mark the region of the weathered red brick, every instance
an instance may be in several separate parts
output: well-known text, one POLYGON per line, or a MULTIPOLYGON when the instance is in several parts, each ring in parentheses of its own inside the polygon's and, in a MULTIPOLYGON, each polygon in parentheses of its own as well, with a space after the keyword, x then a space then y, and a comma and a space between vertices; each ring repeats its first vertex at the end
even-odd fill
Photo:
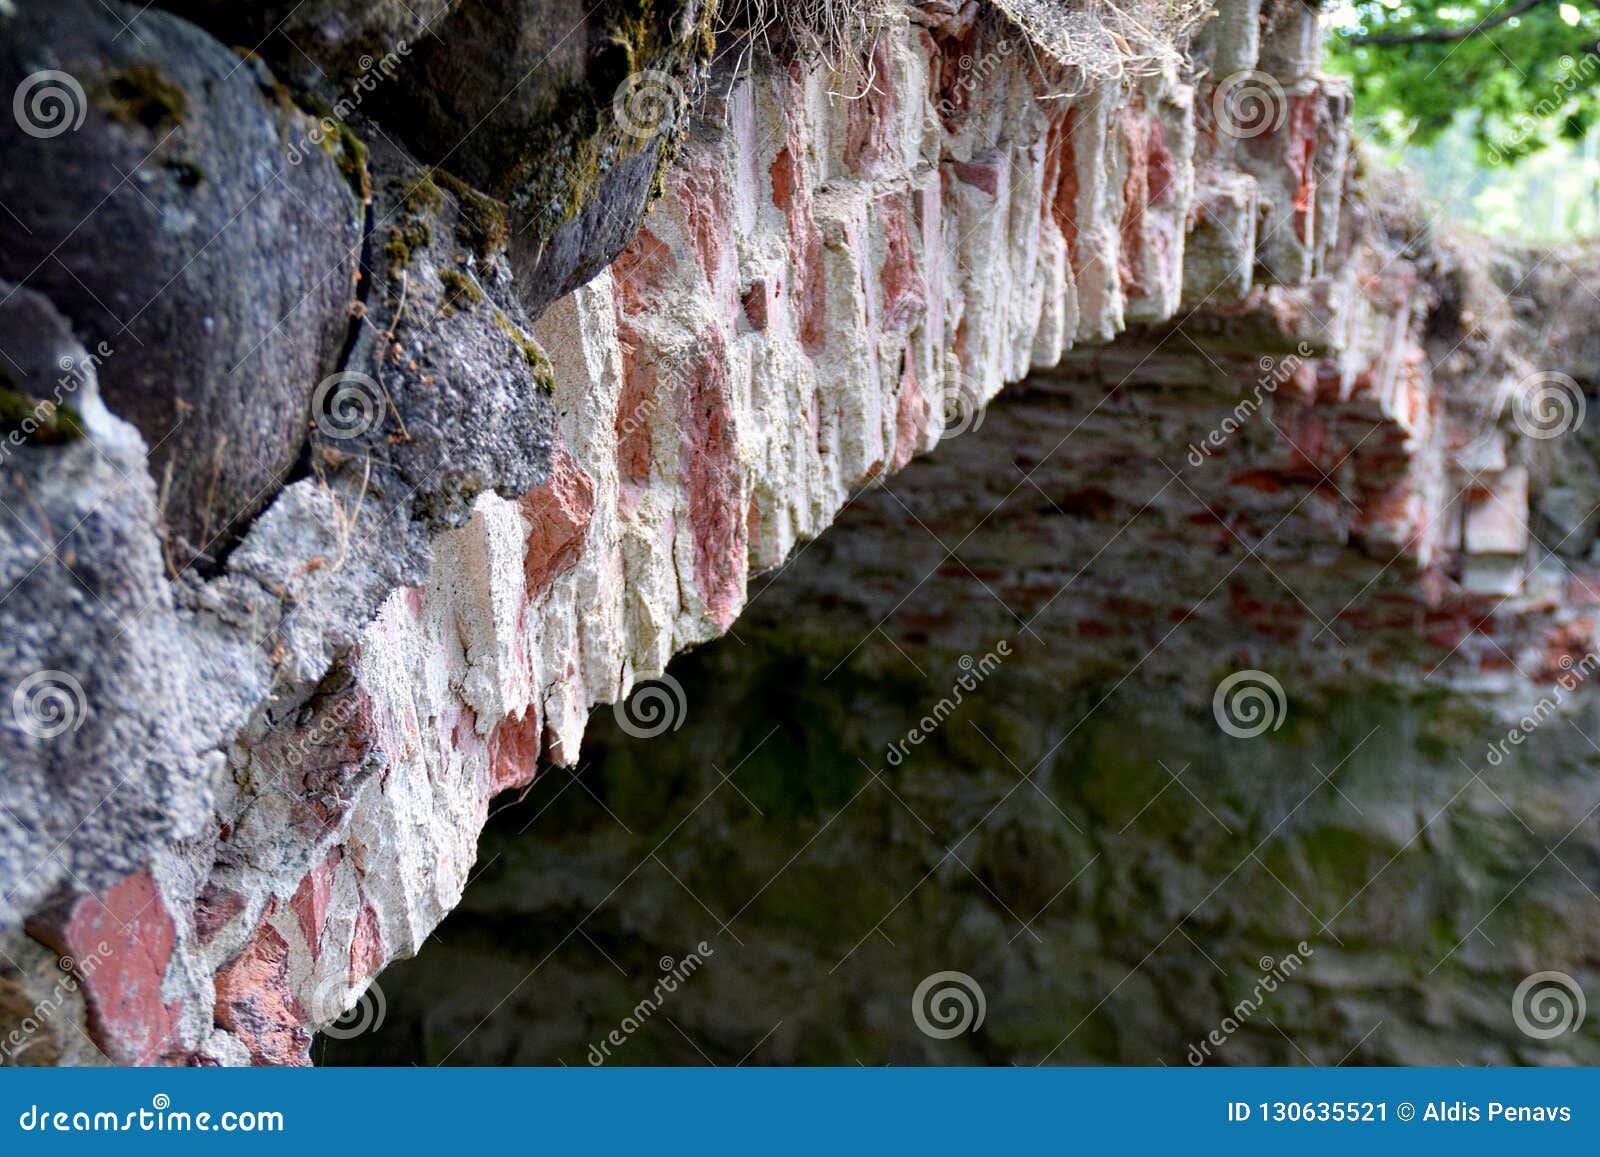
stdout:
POLYGON ((73 902, 61 923, 45 921, 29 925, 29 932, 73 964, 88 1006, 91 1036, 108 1057, 117 1063, 143 1065, 181 1062, 183 1050, 176 1033, 182 1001, 168 1005, 162 998, 162 983, 176 943, 176 925, 150 872, 142 870, 123 879, 98 896, 85 896, 73 902))
POLYGON ((265 919, 243 951, 219 971, 215 979, 216 1003, 214 1014, 216 1025, 234 1033, 249 1051, 255 1066, 309 1066, 310 1032, 303 1026, 307 1015, 290 990, 288 978, 289 944, 265 919))

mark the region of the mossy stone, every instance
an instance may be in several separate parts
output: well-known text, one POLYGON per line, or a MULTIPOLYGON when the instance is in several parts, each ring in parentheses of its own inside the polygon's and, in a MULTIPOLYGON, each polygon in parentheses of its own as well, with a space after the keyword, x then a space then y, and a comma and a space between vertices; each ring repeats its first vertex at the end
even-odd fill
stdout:
POLYGON ((188 101, 183 89, 164 77, 155 64, 137 63, 104 78, 97 92, 99 102, 113 118, 129 123, 136 123, 153 132, 163 131, 182 124, 188 110, 188 101))

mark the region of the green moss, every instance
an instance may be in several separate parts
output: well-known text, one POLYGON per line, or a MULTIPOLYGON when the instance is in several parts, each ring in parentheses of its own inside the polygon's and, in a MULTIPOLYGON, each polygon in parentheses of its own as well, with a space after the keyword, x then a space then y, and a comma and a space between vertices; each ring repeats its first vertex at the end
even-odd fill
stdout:
POLYGON ((527 363, 533 369, 539 390, 551 395, 554 391, 553 371, 539 346, 526 334, 502 311, 496 310, 494 314, 495 323, 519 349, 527 363))
POLYGON ((463 181, 443 169, 434 169, 430 175, 456 198, 458 213, 456 233, 459 242, 482 257, 488 257, 504 250, 509 243, 510 231, 507 216, 508 209, 503 203, 478 191, 463 181))
POLYGON ((403 220, 390 227, 384 249, 391 271, 402 270, 409 265, 413 251, 429 246, 432 239, 431 229, 427 222, 422 220, 403 220))
POLYGON ((58 444, 76 440, 85 434, 80 416, 71 406, 34 398, 11 387, 10 378, 0 379, 0 435, 20 435, 22 441, 38 444, 58 444))
POLYGON ((657 151, 657 174, 673 157, 671 142, 633 136, 618 126, 612 103, 626 77, 651 69, 686 81, 694 62, 710 60, 714 46, 714 5, 709 5, 693 36, 679 40, 672 30, 683 5, 649 0, 611 0, 597 17, 600 33, 594 61, 585 81, 566 85, 553 96, 543 117, 493 128, 499 138, 490 151, 507 158, 495 191, 512 206, 535 217, 535 235, 546 237, 594 202, 606 177, 620 163, 648 147, 657 151))
MULTIPOLYGON (((297 99, 262 66, 257 84, 284 115, 279 120, 279 134, 286 148, 303 146, 308 138, 319 146, 325 155, 334 161, 347 185, 359 203, 364 205, 370 202, 372 191, 367 148, 344 121, 335 115, 332 107, 314 94, 301 94, 297 99), (307 127, 301 117, 309 117, 313 123, 307 127)), ((248 49, 234 48, 247 62, 254 62, 258 59, 248 49)))
POLYGON ((439 273, 439 278, 445 289, 445 308, 452 310, 459 308, 471 308, 481 303, 484 299, 483 294, 471 278, 454 269, 445 269, 439 273))
POLYGON ((443 210, 446 202, 443 193, 426 173, 391 181, 387 186, 396 222, 389 228, 384 250, 392 271, 403 269, 410 263, 414 251, 432 244, 433 236, 430 220, 443 210))
POLYGON ((442 212, 446 204, 444 194, 434 182, 430 174, 425 172, 413 178, 409 178, 405 181, 397 202, 402 211, 412 215, 435 214, 442 212))
MULTIPOLYGON (((625 79, 644 70, 663 72, 691 86, 696 65, 708 63, 714 53, 717 4, 703 5, 692 29, 681 24, 689 9, 685 0, 603 0, 590 18, 593 48, 579 77, 552 83, 543 101, 535 108, 508 102, 473 128, 472 159, 462 158, 470 186, 438 169, 432 176, 460 202, 456 237, 483 257, 498 252, 509 242, 508 215, 515 211, 517 230, 534 262, 551 236, 595 204, 615 168, 647 150, 655 173, 652 200, 659 193, 661 172, 675 154, 675 140, 629 134, 618 124, 612 103, 625 79)), ((416 114, 426 124, 442 127, 453 124, 457 114, 435 91, 413 93, 420 103, 416 114)))
POLYGON ((654 59, 656 42, 652 5, 648 0, 636 7, 623 9, 609 17, 606 41, 620 48, 625 55, 627 71, 631 74, 640 71, 646 61, 654 59))
MULTIPOLYGON (((1329 913, 1347 905, 1353 908, 1349 931, 1341 923, 1340 934, 1348 939, 1366 939, 1359 930, 1366 922, 1359 916, 1362 899, 1377 900, 1367 887, 1381 870, 1393 884, 1400 885, 1417 866, 1403 857, 1407 849, 1404 843, 1361 828, 1330 823, 1303 829, 1270 841, 1257 854, 1262 865, 1314 911, 1329 913)), ((1419 858, 1423 849, 1415 848, 1419 858)))
POLYGON ((187 112, 187 98, 181 88, 164 78, 155 65, 147 63, 136 63, 103 79, 97 94, 100 103, 112 117, 130 123, 136 123, 152 131, 162 130, 181 124, 187 112))
MULTIPOLYGON (((754 923, 781 927, 816 944, 841 940, 853 929, 874 927, 901 899, 869 873, 862 873, 857 866, 813 862, 802 858, 782 872, 782 886, 759 891, 746 916, 754 923)), ((772 866, 775 871, 783 865, 781 860, 772 866)), ((693 885, 699 894, 704 885, 693 885)))
POLYGON ((1172 776, 1161 766, 1178 767, 1168 757, 1168 749, 1159 743, 1146 744, 1143 734, 1134 734, 1124 721, 1121 726, 1091 726, 1084 729, 1076 746, 1062 761, 1072 769, 1073 787, 1097 823, 1116 830, 1136 822, 1142 837, 1172 839, 1187 831, 1196 822, 1192 803, 1181 790, 1172 787, 1172 776))
POLYGON ((371 180, 367 162, 368 153, 366 147, 346 124, 336 120, 338 149, 334 152, 334 158, 345 181, 360 203, 364 205, 370 202, 372 193, 371 180))

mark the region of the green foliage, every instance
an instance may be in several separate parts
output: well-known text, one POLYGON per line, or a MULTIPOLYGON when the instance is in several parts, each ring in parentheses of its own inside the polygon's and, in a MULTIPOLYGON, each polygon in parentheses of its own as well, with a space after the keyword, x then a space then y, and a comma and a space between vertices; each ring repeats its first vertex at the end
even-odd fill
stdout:
POLYGON ((1416 172, 1432 197, 1442 202, 1451 216, 1490 236, 1535 243, 1553 243, 1573 238, 1600 236, 1600 129, 1578 146, 1561 140, 1513 165, 1484 166, 1473 140, 1469 116, 1465 116, 1428 146, 1394 149, 1382 158, 1391 166, 1404 166, 1416 172))
POLYGON ((1600 118, 1600 7, 1598 0, 1466 0, 1436 7, 1390 0, 1344 0, 1327 9, 1330 63, 1355 78, 1358 114, 1370 121, 1369 133, 1383 139, 1426 145, 1440 138, 1466 111, 1474 143, 1490 164, 1516 161, 1558 141, 1581 142, 1600 118))

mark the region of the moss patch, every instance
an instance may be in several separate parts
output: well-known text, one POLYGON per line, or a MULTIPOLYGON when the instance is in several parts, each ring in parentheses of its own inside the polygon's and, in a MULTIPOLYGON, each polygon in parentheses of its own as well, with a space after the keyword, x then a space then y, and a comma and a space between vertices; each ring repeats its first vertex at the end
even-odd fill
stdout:
POLYGON ((495 323, 519 349, 527 363, 534 371, 536 380, 541 391, 547 394, 554 393, 553 371, 539 346, 526 334, 502 311, 496 310, 494 314, 495 323))
POLYGON ((414 215, 441 213, 447 204, 444 195, 429 173, 423 172, 415 178, 404 182, 397 203, 402 211, 414 215))
POLYGON ((371 179, 367 164, 367 148, 343 121, 333 121, 337 128, 336 135, 337 146, 331 154, 347 184, 360 203, 364 205, 370 202, 372 192, 371 179))
POLYGON ((495 175, 493 192, 536 222, 530 232, 543 239, 578 216, 597 200, 608 176, 621 163, 646 149, 654 153, 657 180, 675 153, 676 130, 643 137, 625 131, 618 122, 613 102, 626 78, 648 70, 663 73, 686 85, 692 84, 693 65, 709 62, 714 46, 713 27, 718 5, 705 5, 693 34, 685 39, 677 27, 686 5, 670 0, 606 0, 595 13, 595 47, 584 80, 561 86, 542 112, 515 124, 488 125, 481 130, 497 137, 489 151, 508 160, 495 175))
POLYGON ((384 250, 392 273, 409 266, 414 251, 429 246, 434 239, 430 221, 444 209, 446 203, 443 193, 425 172, 412 177, 390 180, 386 187, 394 205, 395 223, 389 228, 384 250))
POLYGON ((445 307, 452 310, 464 308, 468 309, 481 303, 484 299, 482 293, 470 277, 454 269, 445 269, 439 273, 439 278, 445 289, 445 307))
POLYGON ((409 265, 413 250, 426 247, 431 241, 431 230, 426 221, 411 221, 395 225, 389 229, 389 234, 384 246, 384 251, 392 272, 402 270, 409 265))
POLYGON ((506 249, 510 238, 510 229, 507 216, 508 208, 501 202, 476 190, 466 183, 443 169, 433 169, 431 175, 434 181, 452 194, 457 202, 458 215, 456 234, 459 242, 482 257, 489 257, 506 249))
POLYGON ((6 381, 0 381, 0 434, 18 436, 21 441, 43 445, 70 442, 82 437, 85 433, 80 416, 72 407, 32 397, 10 387, 6 381))
MULTIPOLYGON (((335 162, 352 193, 363 206, 370 202, 372 191, 367 148, 344 121, 335 115, 332 108, 314 94, 303 94, 298 101, 280 84, 273 79, 270 84, 260 81, 264 90, 285 115, 280 122, 280 136, 284 137, 288 125, 301 125, 294 133, 303 141, 308 138, 335 162), (306 126, 299 120, 301 116, 312 118, 312 125, 306 126)), ((266 78, 271 81, 271 75, 263 68, 266 78)), ((247 50, 235 49, 243 54, 247 50)), ((286 146, 292 143, 286 138, 286 146)))
POLYGON ((187 99, 182 89, 165 78, 154 64, 138 63, 105 78, 98 91, 99 102, 112 118, 140 125, 154 132, 181 124, 187 113, 187 99))

